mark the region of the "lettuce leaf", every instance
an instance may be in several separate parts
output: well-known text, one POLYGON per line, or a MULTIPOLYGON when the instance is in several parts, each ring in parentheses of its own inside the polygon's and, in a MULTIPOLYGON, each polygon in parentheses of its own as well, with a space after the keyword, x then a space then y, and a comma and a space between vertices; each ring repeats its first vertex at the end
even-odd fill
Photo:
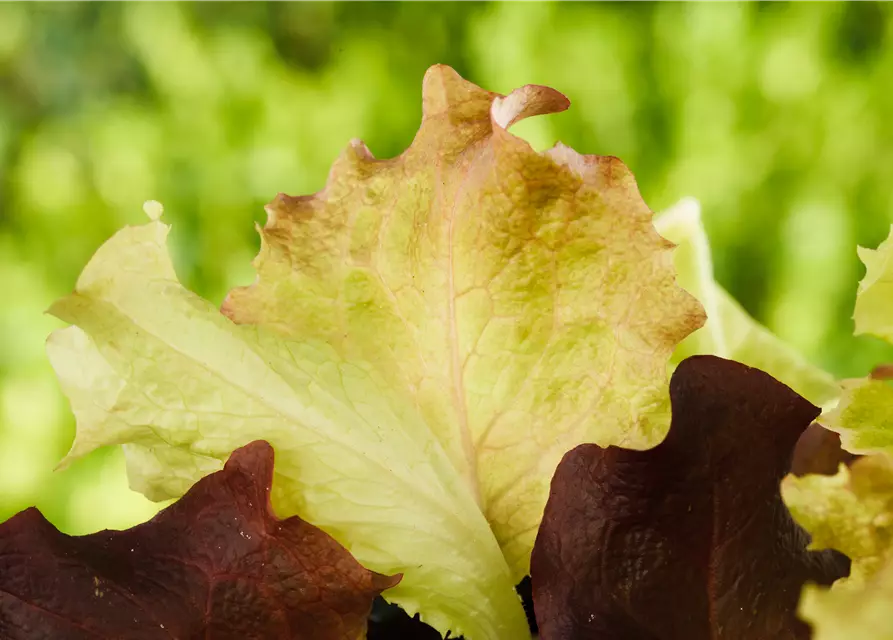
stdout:
POLYGON ((668 428, 667 361, 677 343, 704 322, 702 306, 675 284, 670 243, 657 234, 629 170, 615 158, 580 155, 562 144, 540 155, 506 129, 525 117, 567 109, 567 98, 546 87, 526 86, 504 97, 469 84, 447 67, 433 67, 424 77, 422 126, 410 148, 394 160, 377 160, 355 140, 333 166, 324 191, 308 197, 278 196, 268 207, 254 285, 231 292, 220 311, 179 284, 166 247, 168 227, 158 221, 122 230, 100 248, 80 276, 75 292, 54 304, 50 312, 73 325, 50 336, 50 358, 77 417, 77 435, 68 459, 106 444, 124 444, 132 486, 154 499, 176 497, 247 441, 266 439, 277 449, 273 504, 282 515, 299 513, 341 542, 364 566, 383 574, 404 573, 404 579, 387 596, 441 631, 477 640, 527 637, 527 623, 513 586, 528 571, 529 557, 554 470, 562 454, 583 441, 645 449, 661 441, 668 428))
MULTIPOLYGON (((843 391, 840 401, 835 410, 822 418, 822 425, 840 433, 843 447, 852 453, 867 454, 882 452, 893 455, 893 389, 887 381, 870 376, 863 379, 846 380, 842 382, 843 391)), ((859 246, 858 255, 866 267, 866 273, 858 288, 854 312, 855 330, 856 335, 871 334, 893 344, 893 255, 893 225, 890 234, 875 251, 859 246)))
MULTIPOLYGON (((882 369, 865 378, 842 381, 842 396, 836 408, 819 419, 824 426, 839 433, 843 448, 855 454, 867 454, 849 467, 841 466, 836 476, 788 477, 783 484, 784 498, 794 516, 813 536, 813 548, 837 548, 852 559, 852 573, 849 578, 836 582, 830 590, 808 585, 804 589, 800 607, 800 615, 813 625, 815 640, 832 640, 857 637, 877 639, 893 638, 893 626, 889 613, 893 598, 893 438, 893 392, 882 369)), ((866 267, 866 274, 858 287, 854 316, 856 335, 870 334, 893 343, 893 231, 892 226, 890 236, 875 250, 859 247, 859 256, 866 267)))
POLYGON ((861 457, 848 468, 842 465, 835 476, 787 477, 782 485, 782 494, 795 519, 811 533, 813 549, 837 549, 852 559, 851 575, 836 582, 830 590, 811 586, 805 587, 800 605, 800 615, 815 627, 814 640, 835 640, 839 638, 893 638, 893 625, 890 621, 890 606, 893 601, 893 460, 884 454, 861 457))
POLYGON ((796 476, 802 476, 810 474, 817 474, 832 476, 838 472, 841 464, 849 464, 859 457, 844 450, 841 446, 839 434, 827 429, 815 421, 804 433, 797 442, 791 463, 790 473, 796 476))
POLYGON ((679 284, 700 301, 706 310, 707 320, 704 326, 687 337, 674 352, 673 361, 677 363, 692 355, 714 355, 734 360, 763 370, 790 387, 811 402, 822 407, 831 406, 841 393, 834 376, 808 362, 802 355, 753 319, 714 278, 709 242, 703 225, 698 201, 688 197, 655 218, 655 226, 660 234, 678 246, 673 255, 679 284))
POLYGON ((33 507, 0 524, 0 636, 6 640, 169 640, 173 638, 214 638, 218 640, 257 640, 275 638, 294 640, 355 640, 366 635, 367 618, 376 595, 400 581, 400 576, 383 576, 364 569, 332 538, 296 516, 281 521, 271 513, 269 492, 273 476, 273 449, 265 442, 255 442, 235 451, 222 469, 201 480, 178 501, 147 522, 124 531, 104 531, 76 538, 59 532, 33 507))
POLYGON ((893 617, 890 612, 893 601, 893 563, 888 563, 859 589, 823 589, 808 585, 804 588, 803 597, 799 609, 800 615, 811 623, 813 630, 811 640, 893 640, 893 617))
POLYGON ((812 547, 818 549, 833 548, 845 553, 852 561, 851 576, 835 584, 835 588, 863 588, 867 579, 874 575, 883 565, 893 559, 893 462, 887 456, 876 455, 861 458, 848 467, 842 464, 837 474, 832 476, 814 475, 800 477, 788 476, 782 484, 782 495, 794 518, 812 534, 812 547))
POLYGON ((828 584, 847 573, 848 560, 836 551, 807 551, 808 535, 788 516, 777 486, 788 469, 795 443, 820 410, 762 371, 712 356, 693 356, 680 363, 671 379, 672 427, 666 439, 652 450, 640 451, 586 444, 566 454, 556 472, 531 561, 534 606, 542 640, 705 640, 724 637, 739 640, 806 640, 809 630, 795 615, 800 586, 806 581, 828 584))

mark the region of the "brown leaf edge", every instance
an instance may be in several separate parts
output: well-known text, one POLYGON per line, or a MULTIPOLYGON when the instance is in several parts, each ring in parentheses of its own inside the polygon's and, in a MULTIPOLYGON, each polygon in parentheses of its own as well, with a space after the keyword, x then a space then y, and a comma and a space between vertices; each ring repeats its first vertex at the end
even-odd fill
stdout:
POLYGON ((223 469, 200 480, 177 502, 157 514, 152 520, 124 531, 104 531, 76 538, 59 532, 33 507, 0 524, 0 637, 4 640, 112 640, 229 639, 354 640, 365 637, 367 620, 374 598, 400 581, 402 575, 387 576, 368 571, 329 535, 296 516, 281 521, 274 515, 269 500, 273 474, 273 448, 265 441, 255 441, 233 452, 223 469))
POLYGON ((672 424, 667 438, 654 449, 639 451, 585 444, 567 453, 557 469, 531 561, 534 606, 542 640, 802 640, 809 637, 809 628, 795 616, 802 583, 809 581, 826 585, 849 573, 849 560, 839 552, 807 552, 808 535, 793 521, 779 494, 779 482, 789 469, 795 443, 820 410, 761 370, 712 356, 695 356, 682 361, 671 379, 672 424))

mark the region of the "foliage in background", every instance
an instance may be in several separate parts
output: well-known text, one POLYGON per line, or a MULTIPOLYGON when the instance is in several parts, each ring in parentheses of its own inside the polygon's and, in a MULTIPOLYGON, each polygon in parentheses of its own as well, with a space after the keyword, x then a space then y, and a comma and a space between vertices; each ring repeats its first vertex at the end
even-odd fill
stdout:
POLYGON ((861 269, 853 246, 878 246, 893 217, 888 167, 893 166, 893 10, 882 4, 493 4, 123 4, 85 3, 52 5, 0 4, 0 277, 5 293, 0 311, 0 519, 36 503, 51 521, 70 533, 140 522, 157 507, 128 492, 118 452, 104 450, 56 475, 51 468, 70 446, 74 428, 44 355, 44 337, 60 324, 40 314, 52 300, 71 290, 80 268, 105 238, 121 225, 141 221, 143 200, 159 199, 177 226, 175 255, 182 282, 216 303, 231 286, 249 283, 257 241, 249 220, 263 221, 263 207, 277 192, 310 193, 322 187, 330 163, 354 136, 364 139, 377 158, 395 155, 407 146, 419 123, 419 88, 424 69, 436 62, 448 63, 472 81, 504 92, 529 81, 559 87, 575 102, 571 112, 521 124, 516 130, 540 149, 559 139, 582 152, 617 155, 634 171, 646 201, 657 211, 690 194, 701 201, 717 279, 756 318, 837 377, 861 376, 893 352, 877 340, 852 337, 851 309, 861 269))

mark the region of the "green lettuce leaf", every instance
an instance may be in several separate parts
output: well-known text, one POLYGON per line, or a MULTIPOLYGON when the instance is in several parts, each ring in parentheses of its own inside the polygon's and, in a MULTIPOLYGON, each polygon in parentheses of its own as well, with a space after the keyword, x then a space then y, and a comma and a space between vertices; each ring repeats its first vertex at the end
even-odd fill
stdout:
MULTIPOLYGON (((814 640, 861 638, 882 639, 893 638, 893 625, 889 612, 893 602, 893 457, 893 389, 879 374, 842 382, 841 399, 834 409, 820 418, 821 424, 840 434, 842 447, 852 453, 869 455, 858 460, 849 469, 843 465, 836 476, 788 477, 783 484, 784 498, 795 518, 812 534, 814 548, 837 548, 852 559, 852 576, 834 584, 830 590, 808 585, 804 589, 800 605, 800 615, 814 626, 814 640)), ((871 334, 893 343, 893 230, 876 251, 860 247, 857 253, 866 267, 866 274, 858 287, 854 316, 856 334, 871 334)))
POLYGON ((893 602, 893 563, 888 563, 869 580, 865 584, 864 588, 843 590, 833 588, 829 590, 810 585, 805 586, 799 609, 800 616, 810 622, 813 628, 812 640, 893 640, 893 617, 890 613, 893 602))
POLYGON ((839 638, 893 638, 893 626, 890 622, 889 610, 893 600, 893 460, 882 454, 860 458, 849 467, 842 465, 835 476, 810 475, 799 478, 789 475, 782 484, 782 495, 793 516, 812 536, 811 549, 836 549, 848 555, 852 562, 850 576, 839 580, 828 590, 812 585, 805 587, 799 609, 800 615, 815 627, 814 640, 835 640, 839 638))
POLYGON ((811 364, 797 351, 754 320, 714 279, 710 247, 702 222, 699 202, 688 197, 655 218, 655 226, 660 234, 678 246, 673 255, 679 284, 698 299, 704 307, 708 318, 704 326, 690 335, 679 345, 673 356, 673 362, 677 363, 692 355, 715 355, 740 362, 765 371, 816 405, 823 407, 833 404, 840 392, 839 387, 832 375, 811 364))
POLYGON ((866 274, 858 288, 854 312, 855 330, 856 335, 871 334, 893 343, 893 265, 890 260, 893 255, 893 224, 887 239, 874 251, 860 246, 857 250, 860 259, 866 267, 866 274))
POLYGON ((446 67, 433 67, 424 78, 422 125, 411 147, 396 159, 379 161, 359 142, 353 142, 333 167, 324 191, 309 197, 278 196, 268 207, 254 285, 231 292, 220 311, 179 284, 166 245, 168 227, 158 221, 122 230, 101 247, 81 274, 75 292, 54 304, 50 312, 73 325, 50 336, 49 356, 77 417, 77 434, 69 459, 106 444, 124 443, 132 485, 155 500, 179 496, 201 477, 219 468, 232 450, 254 439, 268 440, 277 450, 272 503, 282 518, 295 513, 332 535, 371 571, 405 576, 386 596, 439 629, 474 640, 524 638, 529 631, 513 585, 528 571, 529 558, 554 469, 564 452, 585 441, 644 449, 661 441, 669 426, 667 362, 677 343, 704 322, 702 306, 675 284, 670 243, 657 234, 629 170, 615 158, 580 155, 561 144, 540 155, 506 129, 525 117, 567 109, 565 96, 545 87, 527 86, 504 97, 477 88, 446 67))
POLYGON ((866 580, 874 575, 882 566, 893 558, 893 465, 888 456, 876 455, 859 458, 849 467, 842 464, 836 476, 810 475, 801 477, 789 476, 782 482, 782 495, 793 516, 812 536, 812 548, 820 549, 833 548, 845 553, 853 561, 850 576, 835 583, 835 589, 864 588, 866 580))
MULTIPOLYGON (((854 454, 885 452, 893 455, 893 389, 887 381, 870 376, 862 379, 845 380, 842 384, 843 392, 839 403, 835 410, 822 418, 822 424, 840 434, 843 447, 854 454)), ((855 335, 871 334, 893 344, 893 255, 893 225, 890 234, 875 250, 859 247, 858 255, 866 267, 866 274, 858 288, 854 313, 855 335)))

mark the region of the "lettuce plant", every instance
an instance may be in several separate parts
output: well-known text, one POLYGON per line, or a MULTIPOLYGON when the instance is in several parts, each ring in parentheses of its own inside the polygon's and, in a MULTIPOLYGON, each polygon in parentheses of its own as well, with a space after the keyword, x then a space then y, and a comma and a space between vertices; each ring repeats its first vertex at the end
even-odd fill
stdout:
POLYGON ((105 444, 124 443, 132 484, 152 498, 175 498, 245 442, 264 438, 278 451, 272 502, 280 515, 300 514, 342 542, 363 565, 380 573, 405 575, 388 597, 441 630, 482 638, 524 637, 528 626, 513 586, 524 576, 553 470, 566 450, 586 441, 646 448, 660 441, 668 426, 666 362, 677 342, 704 321, 699 303, 675 284, 670 244, 657 234, 630 172, 616 159, 582 156, 561 145, 541 156, 505 129, 523 117, 566 109, 568 100, 550 88, 525 87, 504 98, 470 85, 449 69, 436 67, 424 79, 422 126, 411 147, 397 159, 378 161, 357 141, 335 163, 324 191, 309 197, 278 196, 268 208, 254 286, 231 291, 220 310, 185 290, 176 279, 166 245, 168 227, 159 220, 121 231, 99 250, 79 278, 75 293, 55 303, 50 312, 74 325, 50 337, 49 354, 79 421, 70 459, 105 444))
MULTIPOLYGON (((81 273, 74 292, 53 304, 49 312, 72 325, 49 336, 48 354, 77 419, 77 436, 64 464, 102 445, 123 445, 131 486, 155 500, 177 500, 150 522, 130 530, 71 539, 55 531, 32 509, 0 526, 0 634, 8 637, 361 638, 372 599, 379 593, 442 633, 474 640, 522 640, 531 634, 515 585, 530 572, 542 639, 806 638, 808 627, 796 617, 797 597, 804 581, 827 585, 848 574, 849 560, 838 552, 807 550, 808 536, 791 518, 777 491, 799 436, 840 394, 838 385, 757 324, 713 279, 710 254, 696 204, 686 202, 654 220, 627 168, 614 157, 581 155, 562 144, 540 154, 507 130, 522 118, 565 110, 569 101, 551 88, 529 85, 503 97, 470 84, 447 67, 433 67, 424 78, 422 124, 411 146, 396 159, 378 160, 357 140, 334 163, 324 190, 308 197, 277 196, 267 208, 254 284, 231 291, 220 308, 183 288, 174 272, 160 206, 147 206, 150 222, 121 230, 101 247, 81 273)), ((802 491, 828 481, 806 477, 802 491)), ((852 405, 848 388, 837 414, 852 405)))
MULTIPOLYGON (((805 589, 800 614, 814 625, 816 640, 833 640, 856 637, 886 640, 893 638, 893 622, 889 613, 893 597, 893 459, 893 391, 886 380, 886 367, 881 367, 864 379, 844 381, 839 406, 822 418, 822 423, 840 434, 843 446, 851 452, 864 455, 849 468, 842 466, 835 477, 788 478, 783 486, 785 499, 796 518, 812 533, 814 547, 840 549, 854 561, 852 575, 834 584, 830 590, 810 585, 805 589)), ((893 341, 893 232, 891 228, 891 235, 875 250, 860 248, 859 255, 866 267, 866 274, 858 289, 854 314, 856 332, 871 334, 888 341, 893 341)))

